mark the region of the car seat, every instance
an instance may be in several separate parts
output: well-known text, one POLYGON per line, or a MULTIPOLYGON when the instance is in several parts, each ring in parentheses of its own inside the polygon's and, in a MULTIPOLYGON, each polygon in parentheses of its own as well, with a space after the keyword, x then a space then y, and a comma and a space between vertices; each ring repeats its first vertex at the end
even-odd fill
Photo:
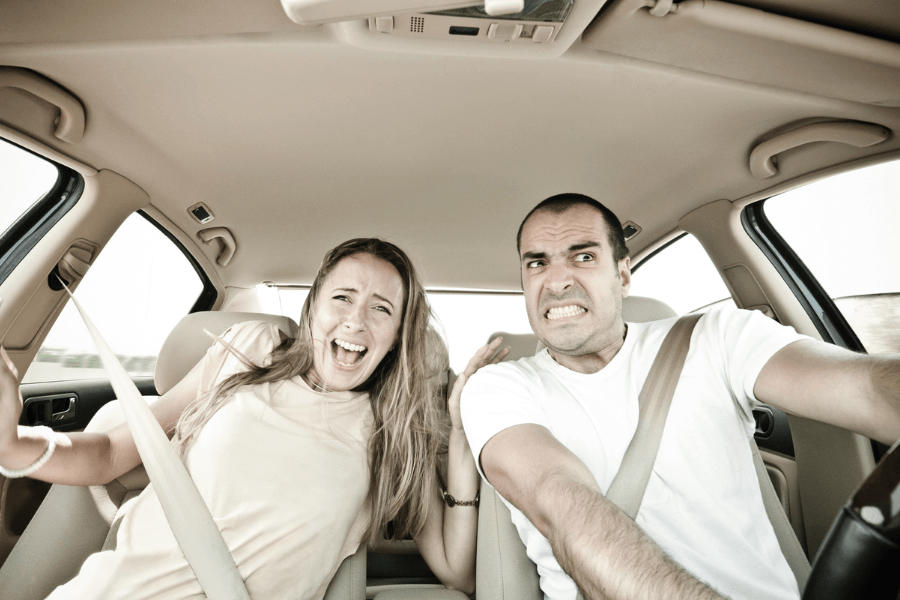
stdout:
MULTIPOLYGON (((143 467, 139 466, 106 485, 94 486, 53 485, 0 571, 0 598, 15 598, 19 600, 36 600, 44 598, 58 586, 75 577, 86 557, 97 551, 114 548, 119 520, 117 514, 122 504, 138 494, 150 482, 143 467)), ((154 379, 158 393, 163 394, 174 386, 203 357, 211 342, 204 329, 219 336, 234 324, 246 321, 261 320, 273 323, 291 338, 297 335, 297 324, 287 317, 256 313, 220 312, 201 312, 185 316, 173 330, 164 343, 157 360, 154 379)), ((361 600, 365 598, 366 553, 363 545, 357 552, 343 562, 326 592, 325 600, 361 600)), ((84 431, 105 431, 125 421, 117 400, 102 406, 84 431)))

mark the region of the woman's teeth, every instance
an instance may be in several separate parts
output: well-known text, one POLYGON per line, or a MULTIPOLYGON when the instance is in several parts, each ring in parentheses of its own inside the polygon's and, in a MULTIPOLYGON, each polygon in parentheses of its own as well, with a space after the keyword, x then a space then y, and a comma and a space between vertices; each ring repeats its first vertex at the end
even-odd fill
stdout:
POLYGON ((333 341, 334 349, 334 359, 340 365, 347 367, 352 367, 359 363, 362 358, 367 351, 367 347, 357 344, 353 344, 341 339, 336 339, 333 341))
POLYGON ((587 312, 585 308, 574 305, 567 306, 550 308, 546 315, 549 320, 555 320, 574 316, 583 312, 587 312))
POLYGON ((340 339, 336 339, 335 344, 349 351, 354 352, 362 352, 368 349, 364 346, 350 343, 340 339))

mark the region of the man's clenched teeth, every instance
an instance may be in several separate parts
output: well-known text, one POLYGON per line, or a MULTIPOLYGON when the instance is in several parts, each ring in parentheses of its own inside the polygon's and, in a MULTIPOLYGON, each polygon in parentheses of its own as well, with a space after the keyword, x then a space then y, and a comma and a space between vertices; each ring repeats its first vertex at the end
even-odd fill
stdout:
POLYGON ((353 344, 341 339, 335 339, 332 344, 334 357, 337 363, 343 366, 350 367, 354 366, 360 361, 367 351, 367 347, 357 344, 353 344))
POLYGON ((569 305, 567 306, 550 308, 545 317, 550 320, 555 320, 574 316, 588 311, 584 308, 576 305, 569 305))

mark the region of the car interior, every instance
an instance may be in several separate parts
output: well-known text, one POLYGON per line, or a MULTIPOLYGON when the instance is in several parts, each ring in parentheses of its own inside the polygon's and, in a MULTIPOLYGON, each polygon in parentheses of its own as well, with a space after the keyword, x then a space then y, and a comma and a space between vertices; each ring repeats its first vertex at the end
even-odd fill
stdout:
MULTIPOLYGON (((540 349, 526 321, 515 237, 520 221, 536 203, 557 193, 576 192, 596 198, 620 216, 635 282, 623 308, 626 321, 648 321, 704 311, 719 301, 759 311, 798 332, 857 352, 900 353, 900 160, 900 4, 875 0, 530 0, 473 4, 450 0, 224 0, 214 3, 35 0, 0 4, 0 337, 22 379, 23 425, 47 425, 60 431, 102 430, 122 420, 111 385, 92 347, 69 331, 66 283, 82 301, 148 402, 171 388, 212 343, 203 328, 218 334, 237 321, 267 319, 292 335, 303 298, 326 250, 349 238, 375 236, 394 242, 411 256, 431 296, 453 376, 478 346, 500 331, 517 359, 540 349), (718 290, 702 296, 701 270, 718 290)), ((141 467, 106 486, 78 488, 0 477, 0 598, 41 598, 76 574, 85 556, 115 543, 117 508, 148 484, 141 467)), ((889 448, 852 432, 762 406, 755 410, 756 442, 784 514, 810 562, 815 560, 837 515, 889 448)), ((466 598, 435 579, 410 539, 363 548, 343 564, 325 598, 466 598)), ((489 484, 482 482, 476 591, 478 600, 541 598, 537 577, 489 484)))

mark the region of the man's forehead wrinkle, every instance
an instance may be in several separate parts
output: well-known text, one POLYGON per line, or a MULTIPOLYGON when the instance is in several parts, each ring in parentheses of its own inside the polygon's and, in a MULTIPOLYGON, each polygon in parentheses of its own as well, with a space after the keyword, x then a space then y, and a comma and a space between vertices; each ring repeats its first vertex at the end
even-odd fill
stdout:
POLYGON ((568 223, 552 228, 543 228, 534 234, 528 236, 522 246, 523 254, 545 254, 547 249, 552 248, 557 252, 565 252, 576 247, 582 248, 603 245, 603 236, 599 235, 595 228, 577 224, 568 223))

